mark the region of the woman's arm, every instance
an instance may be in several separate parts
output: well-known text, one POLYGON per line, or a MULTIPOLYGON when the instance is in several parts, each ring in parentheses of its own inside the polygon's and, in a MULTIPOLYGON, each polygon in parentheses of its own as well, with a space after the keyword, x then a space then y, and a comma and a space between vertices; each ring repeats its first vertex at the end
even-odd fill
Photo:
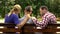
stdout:
POLYGON ((30 17, 29 13, 27 16, 26 14, 26 17, 21 23, 17 24, 17 27, 21 28, 21 27, 25 26, 24 25, 30 17))

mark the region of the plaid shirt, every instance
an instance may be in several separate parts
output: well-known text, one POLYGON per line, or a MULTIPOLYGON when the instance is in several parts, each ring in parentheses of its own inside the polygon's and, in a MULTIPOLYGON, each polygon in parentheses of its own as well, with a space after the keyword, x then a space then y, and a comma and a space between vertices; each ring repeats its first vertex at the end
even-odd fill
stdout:
POLYGON ((41 28, 45 27, 49 24, 55 24, 56 23, 56 19, 55 15, 49 12, 45 13, 42 17, 42 21, 38 21, 37 19, 33 19, 34 24, 36 24, 36 25, 41 27, 41 28))

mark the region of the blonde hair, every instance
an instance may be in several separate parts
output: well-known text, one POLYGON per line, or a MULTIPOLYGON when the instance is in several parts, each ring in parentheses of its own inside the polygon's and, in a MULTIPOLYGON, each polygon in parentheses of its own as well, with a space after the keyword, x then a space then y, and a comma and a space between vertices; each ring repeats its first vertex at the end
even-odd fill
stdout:
POLYGON ((9 17, 13 12, 18 11, 22 10, 21 9, 21 6, 18 4, 14 5, 14 6, 8 14, 9 17))

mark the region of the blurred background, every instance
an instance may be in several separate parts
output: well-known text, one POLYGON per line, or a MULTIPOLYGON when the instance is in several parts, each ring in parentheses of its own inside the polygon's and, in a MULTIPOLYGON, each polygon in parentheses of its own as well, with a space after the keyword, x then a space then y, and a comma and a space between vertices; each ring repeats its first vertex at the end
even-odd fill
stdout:
MULTIPOLYGON (((7 13, 10 12, 10 11, 13 7, 16 3, 17 4, 21 5, 22 9, 19 15, 19 17, 23 17, 24 13, 25 12, 23 12, 25 7, 29 5, 31 5, 33 9, 32 17, 33 16, 37 18, 39 19, 37 20, 41 20, 40 16, 39 11, 40 6, 44 5, 48 7, 49 11, 55 14, 57 18, 57 23, 60 23, 60 0, 0 0, 0 23, 4 23, 4 18, 7 13)), ((59 31, 58 33, 60 33, 59 31)))
POLYGON ((33 16, 37 18, 39 19, 37 20, 41 20, 40 16, 39 11, 40 6, 44 5, 48 7, 50 12, 54 13, 56 15, 57 19, 57 21, 60 21, 60 0, 0 0, 0 23, 2 21, 3 22, 5 16, 9 11, 10 13, 11 8, 12 9, 15 4, 17 4, 21 5, 22 9, 19 15, 19 17, 23 17, 24 13, 24 8, 29 5, 31 5, 33 9, 32 17, 33 16))
POLYGON ((22 8, 20 15, 22 17, 24 13, 23 12, 25 7, 29 5, 31 5, 33 8, 33 14, 32 15, 36 17, 38 15, 39 17, 39 7, 42 5, 44 5, 48 7, 50 12, 54 13, 56 16, 56 17, 60 17, 60 0, 0 0, 0 19, 1 17, 4 18, 5 14, 6 14, 12 9, 15 4, 20 4, 22 8))

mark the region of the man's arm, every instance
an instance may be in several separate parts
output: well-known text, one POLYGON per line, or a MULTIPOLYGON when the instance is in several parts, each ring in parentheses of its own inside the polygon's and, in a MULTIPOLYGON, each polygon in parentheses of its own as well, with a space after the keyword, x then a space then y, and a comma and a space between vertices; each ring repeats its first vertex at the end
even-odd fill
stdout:
POLYGON ((33 19, 34 24, 36 24, 36 25, 41 27, 41 28, 45 27, 48 23, 48 21, 47 17, 43 17, 41 22, 36 19, 37 18, 33 19))

